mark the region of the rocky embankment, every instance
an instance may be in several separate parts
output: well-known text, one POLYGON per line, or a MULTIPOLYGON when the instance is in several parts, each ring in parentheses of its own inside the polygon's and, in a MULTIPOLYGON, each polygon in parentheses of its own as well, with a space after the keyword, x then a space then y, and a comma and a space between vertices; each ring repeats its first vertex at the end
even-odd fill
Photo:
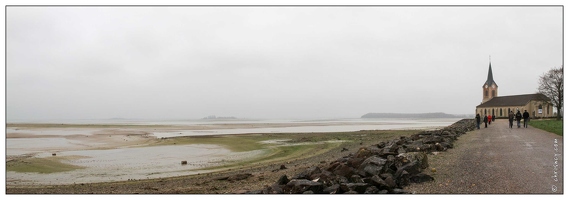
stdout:
POLYGON ((435 180, 430 176, 421 172, 429 166, 427 153, 441 152, 453 147, 453 142, 460 136, 467 132, 475 129, 475 122, 471 119, 464 119, 440 130, 423 131, 408 137, 403 137, 361 148, 355 153, 351 153, 330 163, 312 167, 305 171, 290 177, 283 175, 272 185, 263 189, 246 192, 252 194, 400 194, 409 193, 401 188, 412 182, 417 183, 435 180))

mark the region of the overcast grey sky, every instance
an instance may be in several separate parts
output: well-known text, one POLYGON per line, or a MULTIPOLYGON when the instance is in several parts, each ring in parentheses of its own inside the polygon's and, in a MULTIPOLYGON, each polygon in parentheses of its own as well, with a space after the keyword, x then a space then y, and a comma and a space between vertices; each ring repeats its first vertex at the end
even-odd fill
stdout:
POLYGON ((369 112, 392 112, 409 113, 442 112, 456 114, 472 114, 482 99, 482 85, 486 81, 490 54, 494 78, 499 87, 498 96, 536 93, 539 76, 551 69, 562 65, 562 7, 506 7, 486 6, 468 7, 446 6, 440 7, 332 6, 265 6, 247 7, 243 6, 125 7, 85 7, 8 7, 6 18, 7 49, 6 84, 6 103, 7 121, 26 119, 83 119, 106 118, 196 119, 211 115, 251 118, 311 119, 320 118, 357 118, 369 112))

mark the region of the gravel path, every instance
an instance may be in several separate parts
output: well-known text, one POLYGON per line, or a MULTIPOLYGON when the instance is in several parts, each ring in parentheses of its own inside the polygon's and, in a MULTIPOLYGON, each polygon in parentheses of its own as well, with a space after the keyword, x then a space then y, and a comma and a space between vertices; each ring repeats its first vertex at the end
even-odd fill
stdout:
POLYGON ((518 129, 514 121, 514 128, 510 129, 507 120, 497 120, 486 128, 482 125, 480 130, 471 131, 460 137, 454 144, 454 148, 436 155, 429 155, 430 169, 435 167, 436 171, 426 170, 428 174, 434 177, 436 181, 411 185, 404 189, 411 192, 421 194, 563 194, 563 137, 532 127, 518 129))

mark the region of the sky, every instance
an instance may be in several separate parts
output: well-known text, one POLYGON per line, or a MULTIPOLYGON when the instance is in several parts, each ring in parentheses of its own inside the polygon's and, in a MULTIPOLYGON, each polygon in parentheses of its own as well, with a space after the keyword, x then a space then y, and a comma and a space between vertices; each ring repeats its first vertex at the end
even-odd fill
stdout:
POLYGON ((486 80, 490 61, 499 96, 537 93, 539 75, 563 64, 562 6, 8 6, 6 10, 6 118, 8 122, 15 120, 49 120, 127 118, 142 119, 198 119, 211 115, 261 119, 305 119, 358 118, 367 113, 418 113, 441 112, 452 114, 474 114, 475 108, 482 100, 482 86, 486 80))

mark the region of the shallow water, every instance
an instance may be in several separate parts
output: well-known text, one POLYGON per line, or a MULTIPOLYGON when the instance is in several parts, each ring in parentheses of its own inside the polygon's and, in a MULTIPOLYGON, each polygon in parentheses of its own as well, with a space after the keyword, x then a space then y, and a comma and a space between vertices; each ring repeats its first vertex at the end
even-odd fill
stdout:
MULTIPOLYGON (((259 156, 263 151, 241 152, 237 153, 216 145, 182 145, 160 146, 137 146, 137 141, 143 141, 143 136, 131 137, 129 133, 148 133, 149 136, 158 138, 197 135, 239 134, 248 133, 280 133, 317 132, 338 132, 368 130, 407 129, 433 129, 449 125, 461 119, 430 119, 426 120, 410 119, 344 119, 340 120, 313 120, 309 121, 287 120, 255 120, 203 121, 162 121, 156 122, 146 121, 115 123, 116 124, 171 124, 174 129, 147 128, 141 129, 131 127, 122 129, 94 128, 25 128, 11 127, 7 128, 7 135, 22 134, 17 137, 6 137, 6 153, 8 157, 24 155, 32 155, 39 158, 52 156, 52 153, 57 152, 57 156, 75 158, 64 162, 87 168, 66 172, 46 174, 30 173, 19 173, 7 171, 6 176, 7 184, 61 184, 115 181, 166 177, 204 173, 203 168, 221 164, 223 162, 230 162, 259 156), (193 129, 179 129, 183 125, 192 125, 193 129), (188 161, 188 165, 181 165, 182 160, 188 161), (252 124, 251 128, 241 128, 250 126, 246 124, 252 124), (230 125, 237 125, 235 129, 230 125)), ((278 143, 281 141, 266 141, 270 143, 278 143)))

